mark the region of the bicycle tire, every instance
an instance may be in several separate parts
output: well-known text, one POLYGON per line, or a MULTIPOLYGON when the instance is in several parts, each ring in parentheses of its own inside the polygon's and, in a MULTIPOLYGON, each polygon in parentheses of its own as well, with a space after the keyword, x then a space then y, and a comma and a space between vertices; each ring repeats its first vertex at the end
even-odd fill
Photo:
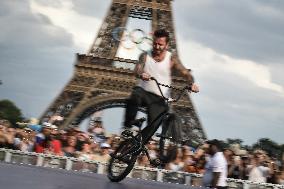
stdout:
POLYGON ((121 142, 117 148, 111 156, 108 166, 108 175, 107 175, 110 181, 115 182, 119 182, 125 178, 131 171, 133 168, 137 158, 137 155, 131 153, 131 147, 135 148, 135 146, 133 140, 129 139, 126 140, 121 142), (122 170, 122 172, 117 175, 115 175, 115 172, 117 168, 121 167, 122 163, 126 164, 126 166, 124 170, 122 170), (116 160, 118 160, 118 163, 116 163, 116 160), (124 161, 128 160, 127 161, 127 162, 124 161))
POLYGON ((162 128, 161 137, 159 141, 159 158, 163 164, 169 163, 172 159, 173 159, 174 155, 172 152, 176 151, 178 147, 177 146, 176 142, 173 142, 175 138, 171 136, 174 133, 170 133, 173 128, 169 128, 174 125, 170 125, 170 121, 173 121, 168 118, 168 119, 163 122, 162 128))

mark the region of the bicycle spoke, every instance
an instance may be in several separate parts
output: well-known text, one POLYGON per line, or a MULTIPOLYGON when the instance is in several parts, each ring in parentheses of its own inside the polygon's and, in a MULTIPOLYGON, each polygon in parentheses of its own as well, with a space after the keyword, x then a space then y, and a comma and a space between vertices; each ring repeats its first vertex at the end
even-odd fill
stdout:
POLYGON ((112 155, 108 166, 108 177, 111 181, 116 182, 118 182, 125 178, 129 173, 132 169, 136 161, 137 155, 136 157, 133 153, 135 150, 135 145, 134 145, 132 140, 130 139, 126 141, 122 141, 118 147, 112 155))

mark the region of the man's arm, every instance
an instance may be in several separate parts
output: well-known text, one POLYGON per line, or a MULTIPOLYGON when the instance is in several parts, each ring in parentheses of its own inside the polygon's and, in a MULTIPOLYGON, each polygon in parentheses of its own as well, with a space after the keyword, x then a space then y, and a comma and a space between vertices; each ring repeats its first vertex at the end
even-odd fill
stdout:
POLYGON ((179 71, 188 81, 191 86, 191 90, 194 92, 199 92, 199 87, 194 83, 194 79, 191 73, 189 72, 191 71, 189 68, 189 70, 184 67, 180 62, 178 59, 176 54, 173 54, 171 58, 172 69, 175 69, 179 71))
POLYGON ((146 60, 146 55, 147 55, 146 53, 142 53, 140 56, 138 61, 134 69, 134 73, 137 78, 142 78, 144 80, 149 80, 151 76, 147 73, 144 72, 144 68, 146 60))
POLYGON ((179 71, 191 84, 194 83, 194 79, 190 72, 190 70, 186 69, 181 63, 178 59, 176 54, 173 54, 171 58, 172 69, 175 69, 179 71))
POLYGON ((139 57, 137 64, 136 64, 134 69, 134 73, 137 78, 139 78, 143 72, 144 67, 146 59, 146 54, 144 53, 142 53, 139 57))

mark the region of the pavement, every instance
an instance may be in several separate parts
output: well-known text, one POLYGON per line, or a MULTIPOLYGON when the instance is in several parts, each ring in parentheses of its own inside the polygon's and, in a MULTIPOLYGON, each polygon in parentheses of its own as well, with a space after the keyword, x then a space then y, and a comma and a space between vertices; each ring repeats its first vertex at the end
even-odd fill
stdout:
POLYGON ((191 187, 186 185, 167 183, 130 178, 125 179, 119 183, 114 183, 109 181, 106 175, 91 173, 87 173, 75 171, 69 171, 62 169, 47 168, 43 167, 39 167, 32 165, 23 165, 0 162, 0 189, 198 189, 203 189, 200 187, 191 187))

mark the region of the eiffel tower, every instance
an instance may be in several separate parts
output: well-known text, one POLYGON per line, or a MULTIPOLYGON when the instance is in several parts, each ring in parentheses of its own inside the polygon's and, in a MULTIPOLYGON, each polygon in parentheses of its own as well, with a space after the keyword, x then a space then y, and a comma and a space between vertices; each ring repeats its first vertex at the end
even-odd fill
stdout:
MULTIPOLYGON (((47 109, 40 118, 41 122, 50 121, 51 117, 58 116, 65 118, 59 122, 57 119, 56 123, 61 129, 78 125, 85 119, 89 117, 96 112, 109 108, 120 107, 125 107, 125 99, 129 96, 133 86, 136 84, 136 79, 133 73, 133 69, 138 60, 120 58, 116 56, 120 44, 120 40, 115 40, 113 33, 118 28, 125 28, 128 18, 134 18, 148 20, 151 22, 152 31, 158 29, 166 29, 170 34, 170 41, 169 46, 172 51, 177 53, 174 25, 172 15, 171 0, 112 0, 111 5, 95 40, 87 54, 77 54, 74 75, 54 101, 47 109)), ((183 138, 198 144, 206 139, 206 137, 191 100, 187 95, 184 95, 179 102, 173 105, 174 112, 180 115, 183 133, 183 138)), ((187 82, 177 73, 173 72, 173 86, 184 86, 187 82)), ((119 39, 123 38, 123 32, 117 32, 115 38, 119 39)), ((119 127, 119 123, 114 123, 119 127)), ((143 30, 137 30, 138 33, 143 30)), ((142 112, 146 110, 141 109, 142 112)))

